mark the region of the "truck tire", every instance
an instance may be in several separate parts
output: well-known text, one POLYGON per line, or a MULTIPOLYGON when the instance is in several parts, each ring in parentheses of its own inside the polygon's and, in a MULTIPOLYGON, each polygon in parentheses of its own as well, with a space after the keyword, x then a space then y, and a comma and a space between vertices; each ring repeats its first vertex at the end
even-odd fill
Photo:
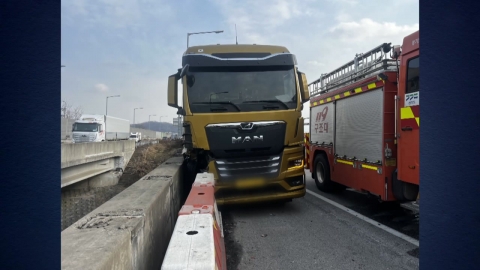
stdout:
POLYGON ((320 154, 315 157, 314 162, 314 170, 313 174, 316 186, 320 191, 327 192, 341 192, 347 188, 340 184, 331 181, 330 176, 330 169, 329 164, 327 158, 322 154, 320 154))
POLYGON ((397 200, 401 202, 408 201, 412 201, 416 200, 419 190, 419 186, 399 180, 397 177, 397 170, 395 170, 392 175, 392 190, 394 195, 397 200))
POLYGON ((314 174, 313 172, 315 183, 318 189, 325 192, 329 192, 333 191, 332 183, 330 180, 330 169, 329 164, 327 160, 323 154, 320 154, 315 157, 314 162, 314 174))

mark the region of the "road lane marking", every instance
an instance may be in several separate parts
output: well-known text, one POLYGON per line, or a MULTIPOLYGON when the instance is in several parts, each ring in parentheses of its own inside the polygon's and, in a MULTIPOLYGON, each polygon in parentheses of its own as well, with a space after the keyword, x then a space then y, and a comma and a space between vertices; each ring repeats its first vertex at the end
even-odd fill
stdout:
POLYGON ((406 241, 418 247, 419 247, 419 241, 413 238, 390 228, 379 223, 348 208, 342 205, 322 196, 308 189, 307 188, 306 192, 342 210, 353 215, 354 216, 367 222, 385 231, 406 241))

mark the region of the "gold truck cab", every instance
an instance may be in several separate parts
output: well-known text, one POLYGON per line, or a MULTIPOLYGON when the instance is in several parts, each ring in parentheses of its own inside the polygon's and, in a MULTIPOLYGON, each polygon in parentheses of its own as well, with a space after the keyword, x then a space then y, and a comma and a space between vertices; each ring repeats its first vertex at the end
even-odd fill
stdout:
POLYGON ((216 181, 215 187, 217 203, 221 204, 266 201, 281 199, 290 199, 305 196, 304 154, 304 120, 301 115, 303 104, 309 100, 309 95, 305 73, 298 72, 296 58, 285 47, 260 45, 209 45, 188 48, 182 58, 182 68, 168 79, 168 106, 178 108, 178 113, 184 116, 184 152, 187 174, 193 175, 199 172, 207 171, 214 174, 216 181), (178 80, 182 81, 183 99, 182 106, 178 106, 178 80))

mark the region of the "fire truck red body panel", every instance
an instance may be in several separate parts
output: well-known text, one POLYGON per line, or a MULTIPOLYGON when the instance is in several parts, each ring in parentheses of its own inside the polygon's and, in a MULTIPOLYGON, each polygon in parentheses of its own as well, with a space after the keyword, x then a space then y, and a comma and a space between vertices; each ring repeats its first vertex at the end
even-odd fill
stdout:
MULTIPOLYGON (((335 158, 332 145, 321 145, 314 141, 310 141, 309 164, 313 164, 316 155, 322 153, 327 155, 330 166, 331 179, 336 182, 355 189, 368 191, 373 194, 378 195, 384 200, 394 200, 392 193, 385 189, 385 184, 391 176, 396 167, 395 166, 394 160, 383 160, 382 165, 373 164, 360 161, 353 161, 339 157, 335 158)), ((369 91, 380 91, 383 104, 383 120, 379 124, 383 125, 382 138, 381 145, 387 145, 392 151, 392 155, 396 157, 396 150, 394 145, 395 101, 395 96, 397 92, 395 72, 385 72, 389 79, 386 81, 377 80, 376 77, 366 79, 339 89, 312 100, 310 104, 325 104, 337 102, 343 99, 353 99, 357 95, 362 95, 369 91), (346 92, 351 94, 345 96, 346 92)), ((320 130, 313 127, 326 124, 316 115, 310 115, 310 121, 311 125, 310 136, 311 140, 320 130)), ((327 126, 334 127, 333 123, 327 123, 327 126)), ((381 147, 381 152, 384 153, 385 147, 381 147)), ((326 113, 334 113, 330 111, 326 113)))
POLYGON ((419 33, 417 32, 404 38, 402 49, 402 55, 400 59, 400 67, 399 88, 398 97, 399 95, 400 120, 397 128, 399 132, 398 141, 399 154, 398 157, 398 179, 413 184, 419 185, 419 170, 420 166, 419 155, 419 131, 420 111, 418 86, 408 84, 409 74, 411 78, 418 77, 418 71, 413 68, 408 69, 408 64, 415 60, 419 55, 419 33), (414 95, 409 101, 407 95, 409 94, 414 95), (409 105, 405 103, 410 101, 413 105, 409 105))
POLYGON ((412 61, 409 67, 410 60, 418 56, 418 47, 419 33, 417 32, 404 38, 403 51, 398 61, 386 58, 386 49, 390 50, 389 44, 384 44, 356 59, 362 61, 363 66, 353 61, 330 73, 324 75, 318 80, 312 83, 310 107, 310 129, 307 137, 308 158, 306 166, 314 175, 316 171, 315 160, 318 155, 322 155, 328 160, 329 178, 331 182, 371 194, 383 201, 392 201, 397 200, 398 191, 405 192, 409 188, 409 198, 418 193, 419 143, 419 92, 411 92, 418 89, 419 65, 412 61), (409 88, 408 84, 415 85, 409 88))

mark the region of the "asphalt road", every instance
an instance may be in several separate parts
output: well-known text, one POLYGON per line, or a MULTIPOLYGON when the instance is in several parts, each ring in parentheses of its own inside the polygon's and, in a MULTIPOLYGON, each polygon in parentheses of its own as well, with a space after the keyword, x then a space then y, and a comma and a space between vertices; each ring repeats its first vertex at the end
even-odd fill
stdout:
MULTIPOLYGON (((418 248, 415 244, 367 222, 358 217, 307 192, 304 198, 296 199, 284 205, 275 204, 221 207, 224 226, 228 269, 385 269, 419 269, 418 248)), ((414 238, 418 239, 418 218, 405 212, 395 204, 382 204, 361 194, 348 190, 340 194, 325 194, 317 190, 313 181, 307 174, 307 189, 370 218, 385 226, 414 238)))

